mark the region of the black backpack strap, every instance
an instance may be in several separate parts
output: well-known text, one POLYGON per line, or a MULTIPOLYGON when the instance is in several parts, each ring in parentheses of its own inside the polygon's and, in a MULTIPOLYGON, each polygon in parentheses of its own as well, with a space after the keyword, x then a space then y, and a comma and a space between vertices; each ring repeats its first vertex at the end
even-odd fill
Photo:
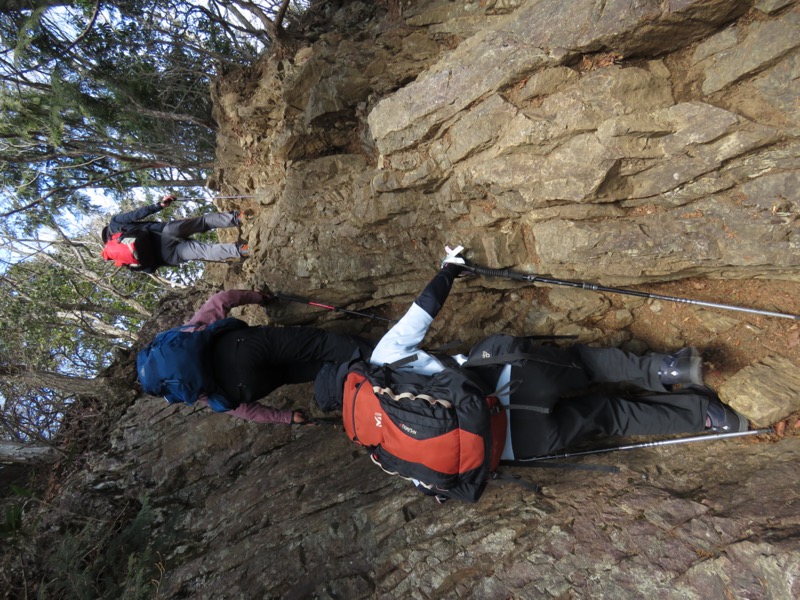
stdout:
POLYGON ((541 487, 538 485, 532 482, 524 480, 519 476, 503 472, 496 472, 491 473, 492 480, 500 482, 502 484, 508 484, 512 483, 534 492, 534 493, 541 494, 541 487))
POLYGON ((504 410, 526 410, 543 414, 549 414, 552 412, 551 409, 539 406, 530 405, 512 404, 505 405, 501 403, 502 404, 497 405, 504 410))
MULTIPOLYGON (((513 404, 515 403, 505 404, 501 402, 494 406, 495 411, 506 410, 525 410, 547 414, 552 413, 551 409, 543 407, 531 405, 513 404)), ((492 393, 493 396, 499 396, 506 392, 511 396, 513 395, 519 385, 519 380, 511 380, 492 393)))
POLYGON ((431 354, 431 356, 440 362, 445 368, 454 369, 460 369, 461 365, 452 356, 445 354, 431 354))
POLYGON ((410 363, 415 361, 418 357, 416 353, 397 360, 391 363, 385 364, 383 366, 384 369, 397 369, 410 363))
POLYGON ((415 361, 418 357, 416 353, 397 360, 391 363, 385 363, 381 368, 382 376, 383 380, 382 384, 384 387, 388 387, 392 381, 391 375, 392 371, 415 361))
POLYGON ((494 396, 500 396, 504 394, 504 393, 508 393, 509 397, 517 390, 520 384, 520 380, 509 380, 509 381, 496 390, 491 394, 494 396))

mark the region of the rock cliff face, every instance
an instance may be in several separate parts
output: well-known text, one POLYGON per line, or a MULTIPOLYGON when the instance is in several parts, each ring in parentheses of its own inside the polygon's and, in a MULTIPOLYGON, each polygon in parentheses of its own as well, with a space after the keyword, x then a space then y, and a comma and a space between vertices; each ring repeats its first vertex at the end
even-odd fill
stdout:
MULTIPOLYGON (((628 1, 424 0, 413 2, 341 2, 311 41, 219 82, 214 91, 220 132, 215 183, 226 194, 255 195, 245 231, 254 253, 238 272, 213 271, 228 287, 260 285, 398 317, 434 271, 445 242, 464 244, 477 263, 785 312, 800 313, 800 235, 798 231, 800 9, 793 0, 654 0, 628 1)), ((478 505, 437 505, 380 471, 334 427, 289 428, 248 424, 201 410, 170 408, 145 397, 130 408, 114 435, 113 450, 85 475, 85 485, 110 498, 136 499, 145 492, 159 514, 152 536, 166 543, 159 592, 163 597, 248 598, 800 598, 799 437, 721 442, 604 455, 583 461, 621 466, 619 475, 545 469, 513 471, 545 486, 541 497, 514 486, 492 485, 478 505)), ((432 345, 458 337, 464 347, 491 332, 576 334, 585 342, 662 351, 693 343, 703 349, 709 381, 758 425, 769 425, 800 409, 797 370, 800 333, 792 321, 473 277, 459 283, 432 332, 432 345)), ((309 322, 378 337, 384 329, 355 321, 315 319, 305 307, 275 305, 269 317, 279 323, 309 322)), ((272 405, 311 408, 309 387, 297 386, 266 399, 272 405)), ((250 310, 248 320, 263 321, 264 315, 250 310)))

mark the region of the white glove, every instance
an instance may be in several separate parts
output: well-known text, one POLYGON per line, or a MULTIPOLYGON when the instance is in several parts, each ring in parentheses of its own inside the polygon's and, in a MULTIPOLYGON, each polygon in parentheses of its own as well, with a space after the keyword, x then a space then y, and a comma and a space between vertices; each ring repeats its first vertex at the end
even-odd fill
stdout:
POLYGON ((448 246, 445 246, 446 256, 441 263, 442 269, 445 265, 450 264, 465 265, 465 261, 462 257, 458 256, 464 249, 462 245, 458 245, 458 246, 452 249, 448 246))

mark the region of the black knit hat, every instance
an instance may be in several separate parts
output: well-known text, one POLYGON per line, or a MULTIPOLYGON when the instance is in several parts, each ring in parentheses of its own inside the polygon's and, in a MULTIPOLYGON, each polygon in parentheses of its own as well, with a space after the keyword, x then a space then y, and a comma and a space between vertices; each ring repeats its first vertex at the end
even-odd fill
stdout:
POLYGON ((106 226, 102 228, 101 236, 104 243, 108 242, 110 236, 109 235, 109 228, 110 227, 106 226))

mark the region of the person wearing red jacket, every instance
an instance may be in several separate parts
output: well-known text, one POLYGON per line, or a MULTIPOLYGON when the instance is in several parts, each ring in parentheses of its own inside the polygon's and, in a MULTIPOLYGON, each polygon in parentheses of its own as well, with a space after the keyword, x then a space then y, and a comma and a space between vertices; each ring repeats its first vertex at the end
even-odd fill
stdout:
MULTIPOLYGON (((167 194, 159 203, 115 215, 101 233, 101 237, 106 245, 118 233, 135 238, 137 264, 127 265, 130 270, 153 274, 159 267, 176 265, 193 260, 219 262, 240 260, 249 254, 247 245, 236 243, 206 243, 191 239, 191 235, 221 228, 231 228, 241 226, 242 211, 218 212, 210 213, 197 217, 165 222, 145 219, 169 206, 177 198, 167 194)), ((104 251, 103 257, 111 260, 104 251)))

